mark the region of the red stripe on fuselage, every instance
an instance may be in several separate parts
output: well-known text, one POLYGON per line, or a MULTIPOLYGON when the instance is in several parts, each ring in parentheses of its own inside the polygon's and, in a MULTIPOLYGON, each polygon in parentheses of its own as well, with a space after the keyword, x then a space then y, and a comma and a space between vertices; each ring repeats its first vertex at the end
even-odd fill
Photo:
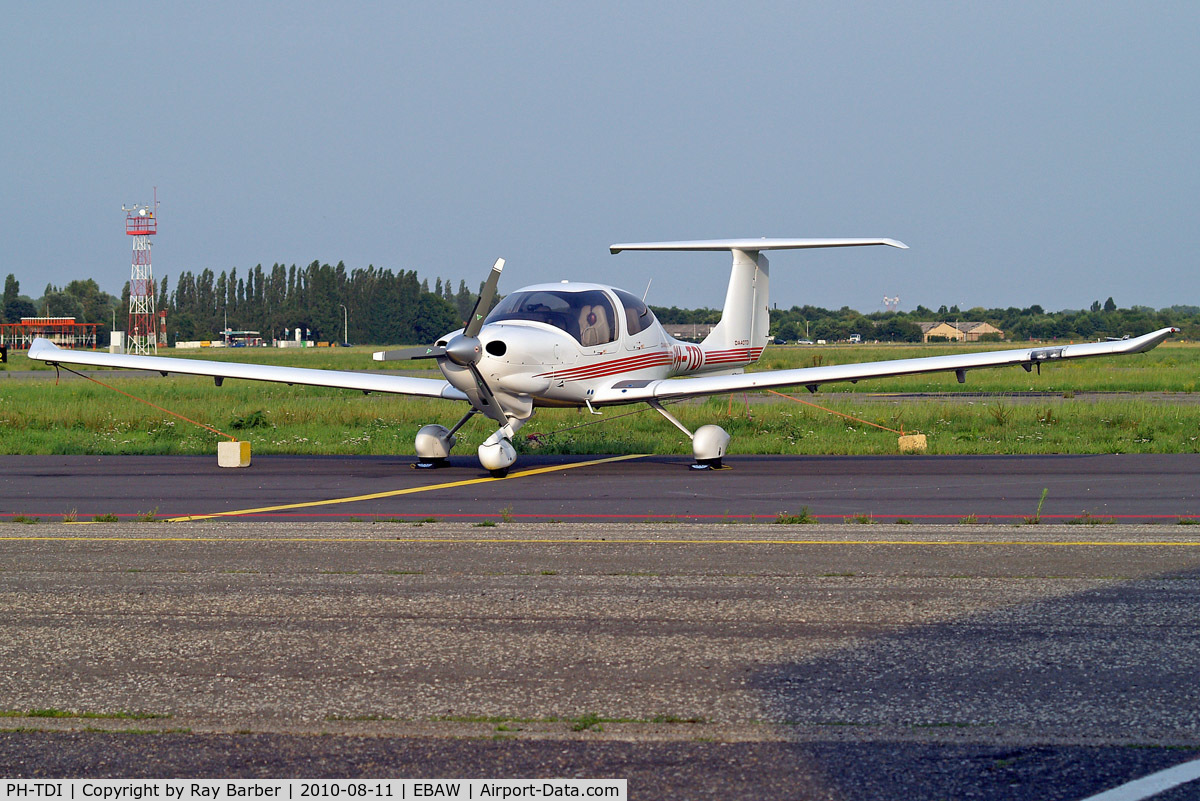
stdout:
POLYGON ((671 364, 670 354, 663 352, 655 352, 566 369, 561 371, 542 373, 537 377, 551 377, 558 380, 583 380, 597 378, 659 366, 671 364))
MULTIPOLYGON (((623 373, 630 372, 656 367, 673 365, 676 361, 670 351, 655 351, 557 371, 541 373, 537 377, 550 377, 557 380, 578 381, 609 377, 623 373)), ((762 353, 763 348, 737 348, 717 351, 708 351, 703 354, 703 361, 695 369, 705 365, 755 362, 762 353)))
POLYGON ((756 362, 764 348, 738 348, 716 351, 705 351, 705 365, 714 364, 724 364, 734 362, 756 362))

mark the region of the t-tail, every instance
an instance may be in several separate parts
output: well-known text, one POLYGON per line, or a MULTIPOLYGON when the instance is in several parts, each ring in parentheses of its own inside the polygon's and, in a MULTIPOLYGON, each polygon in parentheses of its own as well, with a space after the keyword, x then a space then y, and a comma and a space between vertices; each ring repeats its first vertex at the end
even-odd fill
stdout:
POLYGON ((893 239, 763 239, 708 240, 619 244, 609 247, 614 254, 624 250, 697 251, 730 251, 732 255, 732 268, 721 319, 702 343, 705 371, 732 369, 757 361, 769 339, 769 263, 762 251, 771 250, 884 245, 905 249, 908 245, 893 239))

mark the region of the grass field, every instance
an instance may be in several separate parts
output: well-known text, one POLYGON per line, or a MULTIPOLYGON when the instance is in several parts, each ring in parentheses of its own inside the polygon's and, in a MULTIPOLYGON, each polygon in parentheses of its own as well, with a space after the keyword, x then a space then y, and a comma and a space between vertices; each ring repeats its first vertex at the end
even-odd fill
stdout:
MULTIPOLYGON (((1192 393, 1200 376, 1200 345, 1168 343, 1145 355, 1066 362, 1045 368, 1041 377, 1016 368, 972 371, 964 388, 950 374, 835 385, 809 400, 886 427, 928 434, 930 453, 1045 453, 1200 452, 1200 404, 1173 404, 1142 400, 1084 401, 1060 397, 1018 404, 999 396, 965 401, 882 402, 854 397, 863 392, 947 392, 961 389, 998 393, 1100 391, 1192 393)), ((217 389, 210 379, 173 376, 166 379, 113 379, 113 386, 253 444, 255 453, 409 454, 416 429, 427 423, 454 424, 466 404, 316 388, 232 381, 217 389)), ((0 452, 9 454, 110 453, 212 454, 219 436, 66 373, 58 384, 46 377, 21 379, 0 376, 0 452)), ((896 434, 788 402, 746 404, 740 394, 677 405, 672 411, 691 429, 710 422, 723 426, 732 434, 731 453, 818 454, 895 454, 896 434)), ((574 410, 540 410, 517 438, 518 450, 554 453, 690 453, 690 444, 682 434, 645 406, 608 408, 601 417, 574 410)), ((962 352, 967 348, 951 346, 770 347, 758 368, 769 369, 860 361, 962 352)), ((371 361, 369 348, 300 351, 265 349, 204 352, 204 357, 339 369, 373 369, 386 364, 371 361)), ((493 429, 493 424, 477 417, 462 430, 456 452, 469 455, 493 429)), ((22 354, 11 354, 7 370, 36 369, 22 354)), ((405 369, 432 362, 405 363, 405 369)))
MULTIPOLYGON (((1148 353, 1133 356, 1077 360, 1046 367, 1040 377, 1017 368, 973 371, 968 374, 968 389, 987 392, 1044 391, 1155 391, 1194 392, 1200 389, 1200 343, 1167 342, 1148 353)), ((429 371, 437 376, 436 364, 431 360, 401 362, 375 362, 370 355, 382 347, 295 349, 257 348, 185 350, 166 349, 160 356, 359 371, 380 370, 429 371)), ((751 371, 782 369, 1019 348, 1021 343, 1001 343, 989 345, 882 345, 770 346, 751 371)), ((915 392, 952 391, 960 388, 952 373, 835 385, 838 391, 859 392, 915 392)), ((21 351, 11 351, 9 364, 0 364, 0 372, 54 370, 41 362, 28 360, 21 351)))

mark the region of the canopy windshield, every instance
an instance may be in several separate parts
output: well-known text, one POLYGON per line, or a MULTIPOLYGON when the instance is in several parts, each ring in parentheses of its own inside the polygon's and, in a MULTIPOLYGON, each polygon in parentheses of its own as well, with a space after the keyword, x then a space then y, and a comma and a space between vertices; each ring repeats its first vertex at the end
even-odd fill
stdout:
POLYGON ((616 318, 613 305, 607 294, 598 290, 573 291, 557 290, 534 290, 514 293, 504 298, 486 318, 485 323, 520 320, 549 324, 567 332, 584 346, 597 346, 613 341, 616 337, 616 318))

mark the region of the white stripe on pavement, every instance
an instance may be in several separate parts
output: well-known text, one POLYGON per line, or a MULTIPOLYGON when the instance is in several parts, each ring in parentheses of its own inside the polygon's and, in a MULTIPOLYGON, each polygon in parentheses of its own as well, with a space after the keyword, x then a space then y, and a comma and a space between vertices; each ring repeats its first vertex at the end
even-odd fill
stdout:
POLYGON ((1138 801, 1200 778, 1200 759, 1172 767, 1127 783, 1088 798, 1081 801, 1138 801))

